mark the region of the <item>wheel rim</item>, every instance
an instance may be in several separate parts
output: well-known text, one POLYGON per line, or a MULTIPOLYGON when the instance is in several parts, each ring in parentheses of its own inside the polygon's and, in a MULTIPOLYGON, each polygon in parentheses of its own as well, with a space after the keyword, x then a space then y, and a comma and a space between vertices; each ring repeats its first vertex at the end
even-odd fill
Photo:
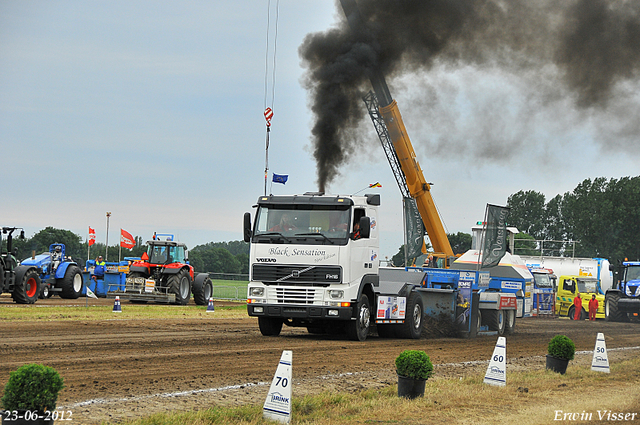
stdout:
POLYGON ((504 311, 500 310, 498 312, 498 323, 499 329, 503 329, 504 327, 505 322, 504 315, 504 311))
POLYGON ((187 299, 189 296, 189 280, 187 277, 183 277, 180 284, 180 295, 182 299, 187 299))
POLYGON ((421 308, 419 304, 414 305, 413 320, 413 325, 415 330, 420 329, 421 325, 421 318, 422 314, 421 312, 421 308))
POLYGON ((205 285, 204 296, 205 294, 205 299, 208 301, 212 296, 212 288, 209 284, 205 285))
POLYGON ((80 273, 76 273, 73 279, 73 287, 75 292, 80 292, 82 288, 83 283, 82 276, 80 273))
POLYGON ((369 327, 369 323, 370 319, 369 310, 368 306, 364 305, 360 310, 360 316, 359 321, 361 325, 361 329, 366 329, 369 327))
POLYGON ((609 303, 610 305, 610 300, 606 300, 605 305, 605 315, 607 318, 610 314, 610 308, 609 303))
POLYGON ((37 284, 35 278, 29 278, 26 283, 26 287, 25 289, 27 297, 31 298, 35 296, 37 288, 37 284))

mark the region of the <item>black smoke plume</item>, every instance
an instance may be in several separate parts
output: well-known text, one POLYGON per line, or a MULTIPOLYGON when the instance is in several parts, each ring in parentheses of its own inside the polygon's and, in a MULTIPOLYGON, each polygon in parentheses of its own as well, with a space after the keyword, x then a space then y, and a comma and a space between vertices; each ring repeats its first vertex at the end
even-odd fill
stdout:
MULTIPOLYGON (((408 73, 422 72, 428 81, 430 69, 437 65, 451 70, 471 66, 480 70, 487 67, 502 69, 511 74, 529 76, 531 80, 551 78, 545 85, 547 94, 541 92, 539 104, 567 92, 576 108, 606 108, 618 84, 637 80, 640 67, 640 2, 593 0, 550 0, 546 1, 512 0, 358 0, 358 6, 366 24, 359 32, 352 31, 342 13, 340 2, 335 2, 341 18, 337 26, 324 32, 307 35, 299 51, 307 70, 304 82, 311 95, 311 108, 315 116, 312 132, 314 155, 317 163, 318 183, 321 191, 339 175, 340 167, 349 161, 365 136, 358 128, 367 113, 361 98, 371 87, 368 76, 371 69, 382 71, 393 91, 394 79, 408 73)), ((499 157, 514 140, 504 139, 493 130, 476 142, 486 157, 499 157)), ((435 151, 445 143, 455 148, 455 141, 440 140, 436 144, 435 151)), ((490 126, 491 117, 483 117, 485 125, 490 126)), ((624 131, 634 133, 638 124, 624 131)))

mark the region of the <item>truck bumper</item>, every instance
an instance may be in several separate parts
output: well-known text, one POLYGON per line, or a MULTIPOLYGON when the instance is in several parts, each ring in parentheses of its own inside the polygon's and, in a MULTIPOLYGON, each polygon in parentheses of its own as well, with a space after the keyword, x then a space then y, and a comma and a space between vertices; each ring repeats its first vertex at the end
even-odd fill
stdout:
POLYGON ((279 305, 267 304, 247 304, 248 315, 255 317, 276 317, 286 319, 300 319, 323 320, 351 320, 353 311, 351 307, 314 306, 279 305))
POLYGON ((619 311, 626 312, 636 312, 640 313, 640 298, 620 298, 618 301, 618 307, 619 311))

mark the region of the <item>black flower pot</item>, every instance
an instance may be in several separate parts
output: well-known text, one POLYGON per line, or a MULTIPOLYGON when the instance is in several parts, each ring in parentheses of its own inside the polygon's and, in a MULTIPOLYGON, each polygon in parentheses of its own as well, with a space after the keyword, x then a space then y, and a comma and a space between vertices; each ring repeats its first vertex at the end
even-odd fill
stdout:
POLYGON ((550 355, 546 355, 546 369, 548 369, 561 374, 565 374, 569 361, 568 359, 558 358, 550 355))
POLYGON ((425 389, 426 379, 415 379, 402 376, 398 375, 398 397, 404 397, 409 399, 413 399, 424 396, 425 389))

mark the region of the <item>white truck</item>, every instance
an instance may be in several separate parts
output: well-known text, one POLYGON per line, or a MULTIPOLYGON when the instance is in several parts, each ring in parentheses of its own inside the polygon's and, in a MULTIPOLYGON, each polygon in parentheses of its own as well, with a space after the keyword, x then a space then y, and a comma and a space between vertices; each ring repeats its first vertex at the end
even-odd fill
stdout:
POLYGON ((249 212, 244 215, 244 239, 250 243, 250 276, 247 299, 248 315, 257 318, 261 333, 266 336, 279 336, 283 325, 305 327, 311 333, 330 333, 345 331, 350 339, 364 341, 374 323, 380 337, 420 338, 424 316, 454 322, 462 336, 474 336, 481 328, 483 314, 493 323, 489 326, 499 333, 512 332, 515 324, 516 294, 489 290, 490 273, 485 271, 417 268, 411 269, 379 267, 379 228, 378 217, 379 195, 351 196, 335 196, 318 193, 307 193, 303 195, 281 196, 267 195, 258 199, 254 223, 249 212))
POLYGON ((594 278, 598 280, 598 293, 603 295, 613 286, 613 274, 610 268, 610 264, 607 259, 599 258, 558 257, 534 256, 525 256, 521 255, 520 257, 530 269, 551 269, 554 275, 558 277, 562 275, 594 278))

